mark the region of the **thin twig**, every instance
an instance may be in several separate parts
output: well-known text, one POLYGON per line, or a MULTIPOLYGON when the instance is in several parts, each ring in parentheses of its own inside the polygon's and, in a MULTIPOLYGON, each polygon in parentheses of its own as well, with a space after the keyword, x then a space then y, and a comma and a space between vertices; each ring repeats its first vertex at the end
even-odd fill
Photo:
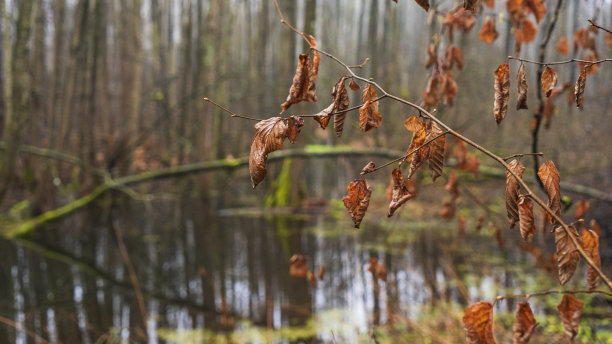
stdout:
POLYGON ((3 323, 9 326, 14 328, 19 331, 21 331, 27 334, 27 335, 44 344, 49 344, 49 341, 46 340, 30 330, 26 328, 20 324, 13 321, 7 318, 0 316, 0 323, 3 323))
POLYGON ((428 140, 421 145, 415 148, 404 156, 398 158, 388 162, 369 171, 365 172, 364 172, 360 175, 364 175, 372 173, 379 170, 392 164, 406 159, 414 153, 432 142, 440 137, 449 133, 448 131, 445 131, 428 140))
POLYGON ((588 19, 588 21, 590 24, 590 25, 595 27, 599 29, 607 32, 611 34, 612 34, 612 32, 611 30, 598 25, 591 19, 588 19))
POLYGON ((515 154, 501 159, 505 160, 514 159, 512 158, 527 156, 533 155, 542 156, 545 154, 541 152, 536 152, 538 153, 527 153, 515 154))
MULTIPOLYGON (((364 104, 363 103, 346 109, 341 111, 336 111, 329 114, 326 116, 331 116, 340 113, 344 113, 361 108, 364 104)), ((313 117, 320 116, 319 114, 315 114, 311 115, 299 115, 299 117, 305 118, 309 118, 313 117)), ((386 97, 385 95, 382 95, 369 102, 372 103, 377 102, 380 100, 386 97)))
POLYGON ((298 30, 290 24, 290 23, 286 21, 280 8, 279 4, 277 0, 273 0, 281 20, 281 23, 285 24, 287 27, 299 35, 306 41, 308 45, 312 47, 310 41, 305 33, 298 30))
POLYGON ((333 330, 330 330, 332 337, 332 341, 334 344, 338 344, 337 343, 333 330))
MULTIPOLYGON (((606 275, 602 271, 587 254, 570 230, 568 225, 553 211, 547 205, 543 200, 536 196, 532 190, 509 166, 503 159, 489 150, 454 130, 422 107, 409 101, 389 93, 382 87, 373 81, 356 75, 348 65, 330 53, 317 49, 317 51, 335 61, 346 69, 347 72, 354 78, 370 84, 378 89, 383 95, 396 101, 411 107, 421 112, 432 121, 436 123, 443 129, 447 130, 448 133, 460 139, 499 163, 517 180, 523 189, 540 207, 546 211, 554 221, 559 224, 570 238, 573 244, 578 252, 600 277, 609 289, 612 290, 612 280, 606 275)), ((563 0, 559 0, 555 13, 555 21, 562 1, 563 0)), ((545 42, 548 42, 552 28, 550 27, 545 42)), ((277 3, 277 9, 280 10, 277 3)), ((276 4, 278 0, 274 0, 276 4)))
POLYGON ((369 56, 368 58, 367 56, 364 61, 360 64, 359 65, 349 66, 349 68, 363 68, 370 60, 369 56))
POLYGON ((237 114, 225 107, 206 97, 202 99, 213 104, 224 111, 228 113, 233 117, 241 118, 249 120, 258 121, 262 121, 263 119, 245 116, 237 114))
POLYGON ((551 62, 540 62, 521 58, 510 56, 508 56, 508 59, 521 61, 523 62, 530 63, 543 66, 557 65, 573 63, 573 62, 582 63, 589 65, 594 65, 606 62, 612 62, 612 58, 603 59, 595 61, 591 61, 587 60, 573 58, 568 60, 551 62))
POLYGON ((525 294, 507 295, 497 296, 494 302, 494 304, 498 302, 505 299, 523 299, 527 300, 532 297, 543 296, 554 294, 600 294, 612 297, 612 293, 606 291, 600 290, 547 290, 549 291, 544 291, 525 294))

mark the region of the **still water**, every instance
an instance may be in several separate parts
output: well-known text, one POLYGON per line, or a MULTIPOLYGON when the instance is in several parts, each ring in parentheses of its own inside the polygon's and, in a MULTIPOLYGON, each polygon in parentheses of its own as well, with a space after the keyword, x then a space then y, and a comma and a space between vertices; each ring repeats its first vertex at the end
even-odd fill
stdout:
MULTIPOLYGON (((469 216, 465 238, 458 234, 456 220, 421 219, 408 204, 397 217, 386 220, 383 209, 372 209, 359 231, 353 228, 339 201, 329 201, 322 205, 296 209, 240 209, 219 207, 209 200, 185 197, 148 201, 138 201, 116 196, 106 206, 91 207, 39 231, 33 237, 16 241, 0 240, 0 317, 0 343, 291 343, 460 342, 464 340, 461 324, 463 308, 478 300, 494 300, 496 295, 519 293, 557 287, 554 275, 535 264, 531 254, 518 248, 518 232, 503 231, 504 242, 500 243, 485 225, 479 233, 474 230, 475 221, 469 216), (289 259, 295 254, 303 254, 309 271, 306 279, 290 276, 289 259), (377 279, 368 269, 372 257, 386 265, 387 281, 377 279), (308 277, 319 272, 321 266, 325 271, 322 279, 308 277)), ((610 303, 600 298, 589 298, 583 326, 589 334, 610 332, 610 303)), ((553 328, 562 334, 562 328, 554 313, 560 298, 555 296, 546 299, 530 300, 541 324, 540 335, 553 328)), ((509 339, 515 302, 511 300, 496 303, 496 334, 498 340, 509 339)), ((579 270, 572 282, 579 287, 583 285, 584 270, 579 270)))

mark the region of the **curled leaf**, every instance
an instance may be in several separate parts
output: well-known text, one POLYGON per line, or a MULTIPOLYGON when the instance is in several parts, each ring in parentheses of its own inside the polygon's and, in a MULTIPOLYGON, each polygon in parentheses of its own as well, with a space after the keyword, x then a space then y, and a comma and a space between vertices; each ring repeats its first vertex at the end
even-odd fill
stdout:
POLYGON ((493 43, 498 36, 498 33, 496 29, 495 20, 488 17, 482 28, 480 32, 478 37, 480 40, 490 44, 493 43))
POLYGON ((516 109, 518 110, 523 109, 528 109, 527 102, 527 96, 528 88, 527 81, 524 63, 523 65, 522 61, 517 72, 516 78, 517 86, 517 93, 518 93, 516 109))
MULTIPOLYGON (((299 57, 299 61, 287 99, 281 106, 283 110, 287 110, 291 105, 302 101, 315 102, 317 101, 315 81, 317 77, 320 59, 320 55, 317 50, 313 50, 314 54, 312 61, 308 54, 301 54, 299 57)), ((316 48, 316 42, 313 36, 309 36, 309 40, 312 47, 316 48)))
MULTIPOLYGON (((601 259, 599 251, 599 237, 593 230, 583 229, 581 237, 582 245, 583 249, 589 257, 595 264, 599 268, 601 268, 601 259)), ((587 271, 587 280, 590 290, 596 290, 599 284, 600 277, 596 270, 588 264, 587 271)))
POLYGON ((566 335, 573 343, 573 339, 577 336, 579 330, 579 326, 582 310, 584 303, 580 300, 570 294, 565 294, 562 299, 561 303, 560 303, 557 308, 564 326, 566 335))
POLYGON ((515 173, 521 180, 525 168, 523 164, 518 160, 514 159, 509 164, 509 170, 506 170, 506 178, 505 201, 506 206, 507 214, 509 221, 510 228, 513 228, 515 224, 519 220, 518 203, 520 194, 519 193, 520 186, 519 182, 510 172, 510 170, 515 173))
POLYGON ((295 143, 296 139, 302 128, 304 124, 304 121, 302 117, 296 116, 291 116, 287 118, 288 136, 289 139, 291 143, 295 143))
POLYGON ((437 123, 432 123, 431 129, 426 137, 426 141, 432 139, 437 136, 439 137, 432 141, 429 145, 429 158, 428 160, 429 168, 431 171, 432 179, 435 181, 438 177, 442 175, 443 165, 444 167, 445 151, 446 135, 439 136, 443 133, 442 129, 438 125, 437 123))
POLYGON ((541 80, 542 88, 543 91, 546 95, 546 97, 550 97, 554 87, 556 86, 558 79, 557 74, 555 70, 547 66, 542 74, 541 80))
POLYGON ((406 155, 407 155, 406 160, 410 158, 410 162, 411 160, 408 176, 407 178, 410 180, 418 168, 428 159, 430 150, 429 145, 422 146, 425 142, 431 125, 424 124, 418 131, 414 133, 413 137, 406 155))
MULTIPOLYGON (((561 216, 561 206, 560 183, 560 176, 558 171, 556 167, 552 161, 547 161, 539 167, 538 173, 537 173, 545 188, 547 192, 548 196, 548 201, 547 205, 557 216, 561 216)), ((547 214, 547 218, 551 224, 555 224, 555 222, 551 216, 547 214)))
POLYGON ((318 122, 322 129, 326 129, 327 126, 331 117, 329 114, 333 111, 334 104, 332 103, 331 105, 314 116, 313 119, 317 122, 318 122))
POLYGON ((350 182, 347 188, 347 195, 343 197, 343 202, 353 221, 356 229, 357 227, 358 229, 368 207, 372 190, 365 179, 360 179, 350 182))
POLYGON ((380 126, 382 121, 382 115, 378 111, 378 101, 376 101, 378 97, 375 88, 371 84, 367 84, 364 89, 362 96, 362 101, 363 105, 359 110, 360 117, 359 118, 359 123, 360 127, 364 132, 368 132, 371 130, 380 126))
POLYGON ((575 85, 574 92, 576 104, 577 107, 582 110, 583 109, 584 97, 584 93, 587 71, 586 73, 586 68, 582 68, 581 70, 578 78, 575 85))
POLYGON ((351 78, 351 80, 349 84, 349 87, 353 90, 355 91, 360 89, 360 86, 356 83, 354 78, 351 78))
POLYGON ((343 76, 335 85, 331 94, 333 101, 334 107, 332 111, 336 113, 334 117, 334 130, 339 138, 342 134, 345 119, 346 115, 346 110, 349 105, 349 100, 348 93, 345 88, 345 81, 347 77, 343 76))
POLYGON ((467 344, 494 344, 495 342, 493 334, 493 306, 488 302, 480 301, 467 308, 463 317, 463 322, 466 335, 467 344))
POLYGON ((536 22, 539 23, 546 13, 546 9, 544 5, 544 0, 523 0, 522 5, 527 8, 530 12, 532 12, 536 19, 536 22))
POLYGON ((401 170, 395 168, 392 172, 392 196, 391 201, 389 205, 388 217, 391 217, 397 209, 407 201, 415 197, 416 195, 416 189, 413 184, 409 184, 402 176, 401 170))
POLYGON ((533 204, 530 198, 521 196, 518 205, 519 218, 520 230, 523 240, 527 240, 535 234, 536 230, 534 220, 533 208, 533 204))
POLYGON ((528 302, 522 302, 518 304, 518 305, 514 322, 513 327, 513 344, 527 344, 534 330, 538 324, 535 320, 534 315, 528 302))
POLYGON ((371 161, 362 169, 360 175, 364 175, 365 174, 370 173, 374 170, 375 166, 375 163, 371 161))
POLYGON ((500 124, 505 117, 507 113, 509 97, 509 90, 510 86, 509 77, 509 67, 507 63, 502 63, 496 70, 494 74, 495 76, 495 81, 494 86, 495 92, 494 113, 495 119, 497 124, 500 124))
POLYGON ((288 136, 288 128, 280 117, 274 117, 260 121, 255 125, 256 132, 251 146, 249 158, 249 168, 253 189, 263 180, 267 173, 266 166, 267 156, 269 153, 282 148, 284 139, 288 136))
MULTIPOLYGON (((578 263, 580 256, 570 237, 562 227, 558 225, 555 230, 556 255, 558 272, 560 284, 563 285, 569 281, 574 273, 578 263)), ((576 229, 572 226, 569 226, 570 234, 579 239, 576 229)))
POLYGON ((307 263, 305 259, 302 255, 298 254, 294 254, 290 259, 289 261, 290 267, 290 274, 292 277, 301 278, 306 278, 307 276, 308 271, 307 267, 307 263))

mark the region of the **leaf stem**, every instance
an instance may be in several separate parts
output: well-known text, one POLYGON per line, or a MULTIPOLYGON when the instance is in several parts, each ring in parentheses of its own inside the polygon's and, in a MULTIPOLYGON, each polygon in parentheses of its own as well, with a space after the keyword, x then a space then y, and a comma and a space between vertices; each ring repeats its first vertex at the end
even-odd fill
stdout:
POLYGON ((228 113, 233 117, 256 121, 262 121, 263 119, 245 116, 237 114, 225 107, 206 97, 202 99, 213 104, 224 111, 228 113))
POLYGON ((506 295, 497 296, 494 302, 494 305, 499 301, 507 299, 523 299, 527 300, 532 297, 544 296, 554 294, 600 294, 612 297, 612 293, 607 291, 599 290, 547 290, 549 291, 544 291, 526 294, 506 295))

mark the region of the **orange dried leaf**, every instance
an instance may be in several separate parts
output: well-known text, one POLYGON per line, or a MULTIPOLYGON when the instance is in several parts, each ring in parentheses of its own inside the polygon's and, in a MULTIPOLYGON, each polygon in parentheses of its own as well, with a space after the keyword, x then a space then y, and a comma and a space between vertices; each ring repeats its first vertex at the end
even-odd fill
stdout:
POLYGON ((463 69, 463 56, 462 52, 460 48, 453 45, 451 45, 447 48, 446 53, 446 62, 448 65, 448 69, 452 68, 453 64, 456 64, 459 69, 463 69))
POLYGON ((424 125, 424 121, 419 119, 417 116, 411 116, 405 121, 404 125, 407 130, 413 133, 415 133, 421 129, 424 125))
MULTIPOLYGON (((547 161, 539 167, 538 176, 542 182, 547 192, 548 196, 548 201, 547 205, 557 216, 561 216, 561 206, 560 183, 560 176, 558 171, 556 167, 552 161, 547 161)), ((555 222, 551 216, 547 214, 548 219, 551 224, 555 224, 555 222)))
POLYGON ((443 133, 442 129, 438 125, 437 123, 432 123, 431 129, 426 138, 426 142, 433 138, 439 136, 429 144, 429 155, 428 164, 431 171, 432 179, 435 181, 438 177, 442 175, 443 168, 444 164, 445 152, 446 135, 438 136, 443 133))
POLYGON ((514 172, 521 180, 525 168, 523 164, 518 160, 514 159, 509 164, 509 170, 506 170, 506 178, 505 201, 507 213, 509 221, 510 228, 513 228, 515 224, 519 219, 518 207, 518 203, 520 194, 519 193, 520 186, 519 182, 510 172, 510 171, 514 172))
POLYGON ((305 259, 302 255, 298 254, 294 254, 290 259, 289 261, 290 267, 290 274, 292 277, 301 278, 306 278, 308 273, 307 264, 305 259))
POLYGON ((521 235, 523 240, 527 240, 534 235, 536 231, 534 219, 533 208, 533 204, 530 198, 521 196, 521 197, 518 203, 519 221, 521 235))
POLYGON ((494 74, 495 78, 494 87, 495 91, 494 114, 497 125, 504 119, 507 113, 509 97, 510 82, 509 81, 509 68, 508 64, 504 63, 497 68, 494 74))
POLYGON ((429 0, 415 0, 416 3, 423 8, 426 12, 428 11, 430 7, 429 0))
POLYGON ((388 217, 391 217, 397 209, 407 201, 415 197, 416 195, 416 189, 413 184, 411 189, 410 186, 403 177, 400 169, 394 169, 392 172, 392 194, 391 201, 389 205, 388 217))
POLYGON ((428 55, 425 65, 425 68, 429 68, 430 67, 435 63, 437 62, 438 56, 436 52, 435 51, 435 46, 434 44, 430 44, 428 47, 427 51, 428 55))
POLYGON ((282 148, 284 139, 288 136, 288 128, 280 117, 274 117, 260 121, 255 125, 256 132, 251 146, 249 158, 249 168, 253 189, 263 180, 267 173, 266 166, 267 156, 269 153, 282 148))
POLYGON ((354 78, 351 78, 351 80, 349 84, 349 87, 353 90, 355 91, 360 89, 360 86, 356 83, 354 78))
POLYGON ((313 272, 309 271, 308 272, 308 279, 311 286, 315 286, 316 284, 316 276, 313 272))
POLYGON ((527 102, 527 96, 528 88, 527 81, 524 64, 521 62, 519 69, 516 76, 517 88, 517 93, 518 93, 516 109, 518 110, 523 109, 528 109, 527 102))
POLYGON ((502 248, 504 247, 504 241, 501 229, 496 226, 491 222, 490 221, 489 226, 493 229, 496 240, 499 247, 502 248))
POLYGON ((442 92, 444 96, 445 103, 452 106, 454 99, 458 92, 458 88, 457 84, 453 78, 450 71, 443 75, 443 81, 442 92))
POLYGON ((466 220, 464 216, 460 214, 458 217, 458 235, 463 238, 464 236, 465 238, 466 226, 466 220))
MULTIPOLYGON (((588 66, 586 70, 587 75, 591 75, 595 73, 596 73, 597 69, 598 69, 597 64, 592 64, 585 62, 578 62, 578 65, 581 70, 587 67, 588 66)), ((582 55, 581 60, 594 62, 598 60, 597 54, 592 50, 589 50, 582 55)))
POLYGON ((367 268, 367 271, 373 274, 375 274, 376 264, 377 266, 378 259, 373 257, 370 257, 369 262, 369 264, 367 268))
MULTIPOLYGON (((580 255, 570 237, 560 225, 554 229, 555 231, 556 255, 558 272, 560 284, 563 285, 569 281, 574 273, 578 263, 580 255)), ((571 235, 579 239, 578 234, 573 226, 569 226, 571 235)))
MULTIPOLYGON (((581 237, 582 246, 584 250, 588 256, 595 264, 599 268, 601 268, 601 259, 599 251, 599 237, 593 230, 583 229, 581 237)), ((596 290, 599 284, 600 277, 596 270, 588 264, 587 271, 587 280, 590 290, 596 290)))
POLYGON ((439 104, 440 100, 440 93, 439 89, 440 85, 443 81, 442 76, 435 72, 428 81, 426 88, 423 92, 422 96, 423 98, 423 105, 427 107, 435 107, 439 104))
POLYGON ((288 136, 289 139, 291 143, 295 143, 296 139, 302 128, 304 124, 304 121, 302 117, 296 116, 291 116, 287 118, 288 136))
POLYGON ((534 315, 528 302, 522 302, 518 304, 516 315, 513 326, 513 344, 527 344, 534 330, 538 324, 535 320, 534 315))
POLYGON ((414 133, 413 137, 406 155, 406 160, 410 159, 411 162, 408 174, 407 179, 410 180, 418 168, 428 159, 429 155, 429 145, 422 146, 425 143, 428 132, 428 128, 431 127, 427 125, 423 125, 418 131, 414 133))
POLYGON ((364 175, 365 174, 370 173, 374 170, 375 166, 375 163, 371 161, 365 166, 364 167, 360 173, 360 175, 364 175))
POLYGON ((536 19, 536 22, 539 23, 546 13, 546 9, 544 5, 544 0, 523 0, 523 6, 527 7, 534 15, 536 19))
POLYGON ((449 174, 448 182, 445 186, 445 190, 449 192, 453 198, 454 199, 455 199, 459 197, 459 193, 457 179, 456 175, 454 171, 450 171, 452 172, 449 174))
POLYGON ((582 68, 580 72, 579 76, 576 82, 574 90, 574 94, 577 107, 582 110, 583 109, 584 99, 584 93, 587 71, 586 73, 586 68, 582 68))
POLYGON ((589 202, 584 200, 581 200, 577 203, 575 215, 575 220, 577 221, 584 218, 586 214, 590 208, 590 204, 589 202))
POLYGON ((518 44, 528 43, 534 40, 537 32, 536 28, 532 22, 528 20, 522 21, 521 27, 515 30, 515 37, 518 44))
POLYGON ((561 303, 557 307, 558 310, 565 329, 565 333, 571 342, 577 335, 579 330, 579 326, 582 310, 584 303, 576 298, 570 294, 565 294, 562 299, 561 303))
POLYGON ((601 235, 601 230, 599 225, 595 219, 592 219, 590 223, 590 226, 595 233, 599 236, 601 235))
POLYGON ((569 55, 569 46, 567 37, 564 36, 560 38, 556 46, 556 50, 561 54, 567 56, 569 55))
POLYGON ((327 126, 331 117, 330 115, 333 111, 334 107, 334 103, 332 103, 325 109, 316 114, 313 118, 316 122, 318 122, 322 129, 326 129, 327 126))
POLYGON ((359 228, 361 222, 367 210, 372 190, 365 179, 358 179, 360 180, 355 180, 350 183, 347 188, 347 195, 343 197, 343 202, 353 221, 356 228, 359 228))
POLYGON ((466 161, 467 151, 467 145, 463 140, 457 139, 455 136, 455 143, 453 147, 453 157, 455 158, 457 165, 460 165, 466 161))
POLYGON ((478 178, 479 174, 479 166, 481 162, 479 158, 473 153, 472 153, 468 156, 470 157, 457 165, 457 169, 460 170, 472 172, 475 178, 478 178))
POLYGON ((480 40, 490 44, 493 43, 498 36, 499 35, 496 29, 495 21, 494 17, 493 19, 487 17, 487 19, 482 28, 480 32, 478 37, 480 40))
POLYGON ((362 101, 363 105, 359 110, 360 117, 359 118, 359 124, 362 131, 367 132, 380 126, 382 121, 382 115, 378 111, 378 101, 376 101, 378 97, 375 88, 371 84, 367 84, 364 89, 362 96, 362 101))
POLYGON ((481 301, 474 304, 465 310, 465 313, 463 317, 463 322, 466 335, 467 344, 494 344, 495 342, 493 334, 493 306, 488 302, 481 301))
POLYGON ((550 97, 554 87, 556 86, 557 82, 557 74, 555 70, 549 67, 546 67, 542 75, 541 79, 542 89, 544 93, 545 93, 547 97, 550 97))

